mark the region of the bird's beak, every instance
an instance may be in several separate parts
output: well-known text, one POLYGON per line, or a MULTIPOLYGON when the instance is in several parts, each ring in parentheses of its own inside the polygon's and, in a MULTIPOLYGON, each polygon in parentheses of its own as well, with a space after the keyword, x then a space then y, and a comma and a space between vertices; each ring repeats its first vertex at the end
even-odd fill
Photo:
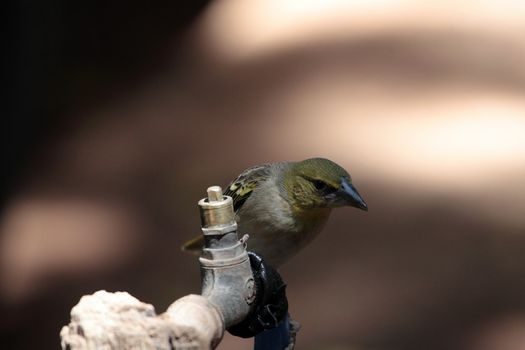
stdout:
POLYGON ((344 199, 347 205, 355 207, 363 210, 368 211, 368 206, 360 195, 355 187, 350 183, 348 179, 342 177, 341 184, 341 188, 337 191, 339 196, 344 199))

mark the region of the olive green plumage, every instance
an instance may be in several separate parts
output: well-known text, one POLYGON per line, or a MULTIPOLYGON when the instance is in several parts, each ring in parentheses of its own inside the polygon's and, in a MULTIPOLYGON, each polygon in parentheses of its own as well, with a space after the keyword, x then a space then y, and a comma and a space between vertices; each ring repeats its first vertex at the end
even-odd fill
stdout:
MULTIPOLYGON (((232 197, 240 236, 244 234, 249 234, 248 249, 259 254, 271 265, 278 267, 311 241, 322 229, 328 218, 332 208, 343 206, 353 206, 367 211, 367 206, 353 185, 351 178, 347 171, 332 161, 322 158, 313 158, 298 162, 288 162, 272 163, 251 167, 239 175, 226 189, 224 194, 232 197)), ((188 242, 183 246, 184 250, 197 252, 202 249, 202 236, 188 242)))

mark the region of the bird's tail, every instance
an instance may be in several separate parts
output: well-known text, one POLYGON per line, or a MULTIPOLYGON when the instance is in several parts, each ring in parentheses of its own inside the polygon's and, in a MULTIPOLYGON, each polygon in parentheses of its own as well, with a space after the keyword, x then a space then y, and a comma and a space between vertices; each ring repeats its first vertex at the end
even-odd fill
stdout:
POLYGON ((182 251, 188 252, 196 255, 201 253, 203 246, 204 242, 202 234, 201 236, 196 237, 184 243, 181 247, 182 251))

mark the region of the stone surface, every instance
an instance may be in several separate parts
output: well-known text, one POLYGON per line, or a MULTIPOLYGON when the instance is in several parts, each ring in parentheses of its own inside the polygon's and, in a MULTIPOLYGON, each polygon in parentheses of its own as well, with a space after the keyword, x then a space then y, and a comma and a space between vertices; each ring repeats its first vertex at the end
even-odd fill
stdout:
POLYGON ((105 291, 99 291, 91 295, 83 296, 79 302, 71 311, 71 321, 69 325, 63 327, 60 333, 62 349, 171 349, 171 338, 174 333, 169 323, 157 316, 153 306, 142 302, 125 292, 110 293, 105 291))

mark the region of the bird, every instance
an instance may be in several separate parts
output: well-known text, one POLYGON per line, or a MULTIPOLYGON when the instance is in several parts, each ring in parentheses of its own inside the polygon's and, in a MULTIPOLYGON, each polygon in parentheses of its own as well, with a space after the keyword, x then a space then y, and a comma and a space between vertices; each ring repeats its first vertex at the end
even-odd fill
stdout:
MULTIPOLYGON (((329 159, 317 157, 295 162, 291 161, 270 163, 254 166, 247 169, 228 185, 223 194, 232 197, 235 216, 238 226, 238 232, 241 236, 248 234, 248 250, 260 255, 270 266, 277 268, 281 266, 308 244, 321 232, 333 208, 348 206, 368 211, 367 205, 353 184, 350 174, 342 167, 329 159)), ((185 243, 182 250, 197 253, 202 250, 203 240, 202 235, 185 243)))

